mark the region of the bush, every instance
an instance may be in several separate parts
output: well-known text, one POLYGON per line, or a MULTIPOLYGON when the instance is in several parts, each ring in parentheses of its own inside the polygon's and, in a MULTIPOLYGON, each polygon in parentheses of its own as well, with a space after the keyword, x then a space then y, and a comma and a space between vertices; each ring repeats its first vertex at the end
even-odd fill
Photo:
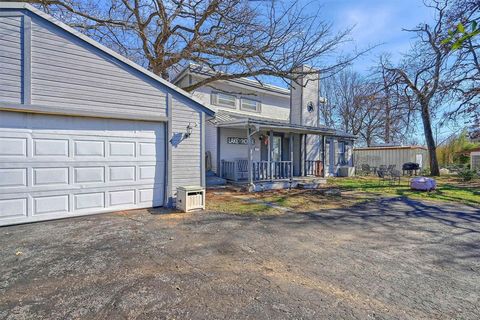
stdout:
POLYGON ((470 168, 464 168, 458 171, 458 176, 464 181, 470 181, 476 177, 476 172, 473 170, 468 169, 470 168))
POLYGON ((428 168, 422 168, 420 171, 420 175, 423 176, 429 176, 431 173, 430 168, 426 167, 428 168))

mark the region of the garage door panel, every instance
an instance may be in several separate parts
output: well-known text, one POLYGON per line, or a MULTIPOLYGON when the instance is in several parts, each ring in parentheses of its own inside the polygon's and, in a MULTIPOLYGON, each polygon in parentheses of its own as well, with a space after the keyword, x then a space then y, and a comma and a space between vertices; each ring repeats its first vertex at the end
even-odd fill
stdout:
POLYGON ((33 139, 33 157, 52 156, 57 156, 68 157, 69 153, 69 141, 64 139, 33 139))
POLYGON ((135 157, 135 142, 125 142, 115 141, 109 143, 109 148, 110 156, 113 157, 135 157))
POLYGON ((56 195, 58 196, 53 196, 33 197, 33 215, 49 214, 68 213, 69 211, 69 195, 56 195))
POLYGON ((113 182, 124 181, 135 181, 135 173, 136 169, 135 166, 111 166, 109 169, 109 181, 113 182))
POLYGON ((14 156, 21 157, 27 157, 27 139, 25 138, 0 137, 0 157, 10 157, 14 156))
POLYGON ((27 196, 22 198, 6 199, 0 199, 0 219, 13 218, 27 218, 27 204, 28 200, 27 196))
POLYGON ((109 194, 109 205, 111 206, 128 205, 134 205, 135 203, 136 194, 135 190, 121 190, 117 191, 110 191, 109 194))
POLYGON ((0 168, 0 187, 25 187, 27 184, 27 172, 26 168, 0 168))
POLYGON ((59 184, 63 184, 65 185, 69 183, 69 167, 55 167, 51 168, 32 168, 33 174, 33 186, 39 186, 59 184))
POLYGON ((74 143, 74 155, 78 157, 92 156, 95 157, 104 157, 105 155, 105 142, 103 141, 87 140, 75 140, 74 143))
POLYGON ((74 197, 74 210, 76 211, 88 209, 101 209, 105 208, 105 192, 93 192, 91 193, 75 194, 74 197))
POLYGON ((74 181, 76 184, 93 183, 102 183, 106 182, 105 179, 105 168, 103 167, 76 167, 78 168, 74 168, 74 181))
MULTIPOLYGON (((25 122, 0 125, 0 147, 0 225, 51 219, 95 213, 163 205, 165 168, 165 143, 164 124, 128 121, 121 121, 121 129, 105 131, 106 127, 115 128, 115 120, 83 118, 75 119, 73 127, 71 118, 59 116, 35 115, 26 116, 21 114, 14 118, 9 112, 11 122, 25 122), (128 133, 126 128, 136 128, 128 133), (87 131, 74 128, 89 128, 87 131)), ((6 112, 0 111, 0 117, 6 112)))

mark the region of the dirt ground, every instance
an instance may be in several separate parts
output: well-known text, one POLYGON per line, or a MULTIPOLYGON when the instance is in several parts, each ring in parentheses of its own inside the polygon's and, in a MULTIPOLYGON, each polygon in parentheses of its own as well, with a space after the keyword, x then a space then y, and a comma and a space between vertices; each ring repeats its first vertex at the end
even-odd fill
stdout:
POLYGON ((169 214, 162 210, 139 210, 0 228, 0 319, 322 319, 480 319, 480 210, 465 206, 414 201, 404 198, 380 199, 348 208, 332 209, 307 214, 289 213, 265 216, 210 213, 169 214))

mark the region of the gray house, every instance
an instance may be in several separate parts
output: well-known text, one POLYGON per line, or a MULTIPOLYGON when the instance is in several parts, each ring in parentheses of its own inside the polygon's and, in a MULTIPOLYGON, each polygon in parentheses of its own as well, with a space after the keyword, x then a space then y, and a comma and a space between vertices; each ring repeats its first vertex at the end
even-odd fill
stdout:
MULTIPOLYGON (((300 84, 293 82, 291 90, 272 85, 261 84, 246 78, 224 81, 219 81, 197 89, 193 94, 206 105, 215 110, 217 115, 206 122, 206 148, 209 159, 208 163, 212 173, 235 183, 248 183, 256 190, 274 188, 290 187, 309 179, 318 181, 325 177, 352 174, 354 165, 352 155, 355 136, 323 125, 318 106, 324 100, 319 95, 319 81, 314 74, 300 79, 300 84)), ((173 83, 184 86, 209 76, 209 70, 196 65, 188 65, 175 76, 173 83)))
POLYGON ((204 104, 173 85, 27 4, 0 3, 0 225, 67 217, 118 210, 170 205, 175 201, 175 188, 184 185, 205 185, 204 144, 206 119, 215 113, 204 104))

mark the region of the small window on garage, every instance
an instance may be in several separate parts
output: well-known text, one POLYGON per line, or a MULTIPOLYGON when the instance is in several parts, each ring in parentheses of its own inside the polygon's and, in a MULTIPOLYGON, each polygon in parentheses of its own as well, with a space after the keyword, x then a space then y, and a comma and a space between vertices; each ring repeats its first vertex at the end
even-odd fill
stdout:
POLYGON ((213 92, 212 95, 212 104, 219 106, 232 108, 236 108, 236 96, 219 92, 213 92))
POLYGON ((261 103, 258 101, 251 99, 246 98, 242 98, 241 101, 240 109, 246 111, 256 112, 260 112, 261 110, 261 103))

